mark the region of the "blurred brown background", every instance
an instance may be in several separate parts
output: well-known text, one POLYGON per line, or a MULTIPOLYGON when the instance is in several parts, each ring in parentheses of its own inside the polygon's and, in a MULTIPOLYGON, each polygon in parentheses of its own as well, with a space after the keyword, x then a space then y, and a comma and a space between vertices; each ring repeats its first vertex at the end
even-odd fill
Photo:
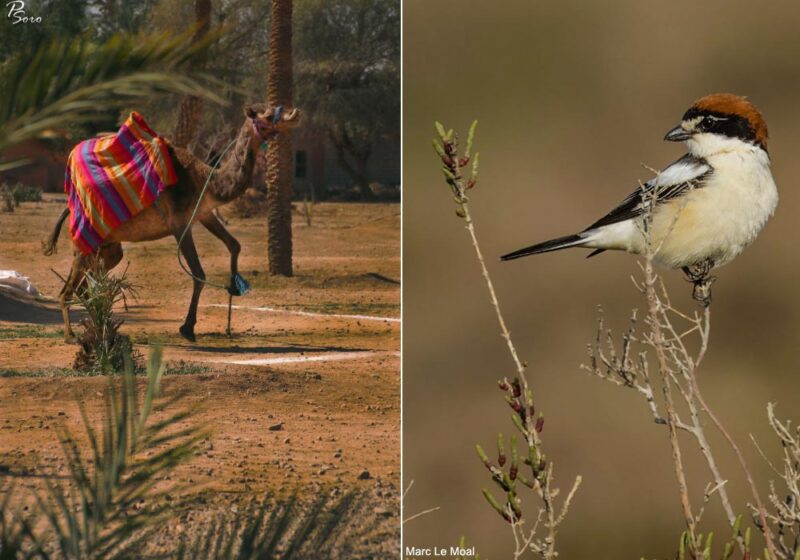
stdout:
MULTIPOLYGON (((800 395, 797 381, 800 303, 797 233, 800 198, 796 186, 800 171, 800 3, 725 1, 530 1, 478 2, 405 0, 404 9, 404 483, 416 481, 405 501, 406 516, 436 505, 442 509, 405 525, 405 544, 419 546, 450 545, 464 534, 484 558, 510 557, 511 529, 485 504, 480 488, 492 486, 472 447, 478 442, 491 449, 498 431, 510 432, 509 413, 494 380, 513 373, 473 252, 430 145, 434 118, 463 132, 478 117, 477 149, 481 152, 481 179, 471 198, 474 218, 512 333, 529 370, 540 408, 546 413, 545 445, 562 489, 580 472, 585 480, 560 535, 562 558, 672 558, 683 526, 665 428, 656 426, 640 396, 592 377, 579 369, 595 330, 596 305, 603 304, 609 324, 620 333, 632 308, 643 304, 628 278, 637 270, 634 257, 616 253, 585 260, 586 251, 572 250, 501 264, 499 255, 537 241, 577 231, 603 215, 650 175, 639 163, 660 168, 683 154, 683 147, 660 140, 696 98, 712 92, 728 91, 749 96, 764 113, 770 128, 770 151, 781 198, 779 210, 755 244, 735 262, 719 270, 714 295, 711 349, 700 375, 706 396, 745 450, 764 490, 771 475, 747 436, 752 432, 769 452, 779 452, 766 423, 765 403, 777 400, 779 414, 800 420, 800 395)), ((748 496, 731 453, 709 425, 736 503, 743 514, 748 496)), ((708 479, 695 446, 686 440, 693 467, 689 475, 696 504, 708 479)), ((690 290, 678 272, 665 273, 674 301, 691 310, 690 290)), ((721 532, 721 509, 715 501, 706 514, 704 528, 721 532)))

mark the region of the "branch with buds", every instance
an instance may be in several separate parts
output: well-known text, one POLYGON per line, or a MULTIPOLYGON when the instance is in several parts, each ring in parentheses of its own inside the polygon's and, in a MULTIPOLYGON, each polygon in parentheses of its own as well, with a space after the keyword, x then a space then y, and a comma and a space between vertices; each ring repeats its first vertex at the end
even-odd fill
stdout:
POLYGON ((557 557, 556 544, 557 530, 567 515, 569 507, 582 479, 578 476, 565 499, 557 504, 559 489, 554 487, 553 463, 546 461, 540 436, 544 426, 544 417, 540 412, 537 416, 532 393, 525 374, 526 364, 520 360, 501 311, 497 296, 481 251, 468 203, 467 192, 477 185, 479 153, 471 154, 477 121, 473 121, 468 133, 466 148, 463 154, 459 154, 458 136, 451 129, 447 130, 439 123, 435 123, 438 139, 433 139, 433 146, 442 163, 442 170, 446 183, 450 186, 457 206, 456 215, 464 220, 484 278, 503 338, 516 368, 516 376, 509 380, 505 378, 498 382, 499 387, 505 394, 505 399, 512 412, 511 419, 520 437, 523 452, 520 456, 517 434, 510 435, 507 455, 504 435, 499 433, 497 443, 498 451, 497 462, 493 463, 480 445, 476 446, 477 453, 490 474, 491 479, 504 493, 504 504, 500 503, 491 491, 484 489, 483 493, 488 503, 511 527, 515 545, 514 559, 520 558, 531 552, 546 560, 557 557), (540 503, 538 513, 528 528, 517 483, 532 491, 540 503), (470 177, 465 177, 462 170, 470 166, 470 177), (540 527, 544 528, 544 536, 539 536, 540 527))

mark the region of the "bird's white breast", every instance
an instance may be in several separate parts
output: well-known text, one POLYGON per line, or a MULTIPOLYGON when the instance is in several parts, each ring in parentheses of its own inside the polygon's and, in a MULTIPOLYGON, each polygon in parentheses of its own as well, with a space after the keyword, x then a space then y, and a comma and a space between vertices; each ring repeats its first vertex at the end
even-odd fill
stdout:
MULTIPOLYGON (((728 263, 753 242, 775 210, 778 202, 777 188, 772 177, 767 153, 755 146, 745 145, 748 147, 705 156, 713 172, 704 179, 703 185, 694 189, 685 196, 658 206, 653 215, 652 237, 654 247, 661 247, 655 258, 662 264, 676 269, 711 258, 717 267, 728 263)), ((645 247, 636 247, 640 253, 645 247)))

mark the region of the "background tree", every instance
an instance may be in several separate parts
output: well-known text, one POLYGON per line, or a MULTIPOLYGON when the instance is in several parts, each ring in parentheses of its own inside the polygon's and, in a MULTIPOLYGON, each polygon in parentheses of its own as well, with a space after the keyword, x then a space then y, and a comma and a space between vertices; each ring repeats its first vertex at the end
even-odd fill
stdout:
MULTIPOLYGON (((215 40, 204 59, 202 71, 218 79, 218 92, 231 102, 226 106, 204 104, 194 121, 193 151, 200 157, 210 161, 238 132, 243 107, 250 103, 264 101, 267 79, 264 67, 268 52, 268 35, 265 29, 271 19, 269 3, 255 0, 211 0, 214 27, 218 24, 224 28, 224 33, 215 40)), ((195 23, 196 18, 195 3, 184 0, 159 0, 150 12, 148 27, 160 30, 187 29, 187 22, 195 23)), ((149 123, 157 130, 176 130, 176 115, 181 114, 181 105, 185 98, 178 96, 163 96, 149 100, 140 106, 140 111, 147 115, 149 123)))
POLYGON ((308 0, 299 4, 296 24, 297 42, 297 104, 309 115, 310 125, 323 130, 335 149, 340 166, 350 175, 363 197, 372 198, 367 166, 377 140, 400 136, 400 6, 395 0, 308 0))
MULTIPOLYGON (((290 134, 281 134, 269 143, 266 158, 267 170, 266 174, 268 214, 268 257, 270 274, 293 276, 292 261, 291 200, 293 192, 293 177, 292 144, 290 134)), ((292 0, 272 0, 272 18, 269 37, 269 72, 267 96, 270 105, 287 107, 292 106, 293 80, 292 63, 292 0)))
MULTIPOLYGON (((389 139, 394 146, 400 135, 399 107, 400 12, 397 0, 295 0, 292 8, 293 103, 303 111, 302 134, 322 135, 334 151, 340 167, 347 173, 364 197, 371 197, 369 165, 380 143, 389 139)), ((211 47, 204 70, 226 84, 224 94, 232 101, 228 107, 206 106, 201 118, 196 119, 195 150, 200 157, 210 157, 227 143, 235 132, 243 104, 263 101, 270 71, 266 71, 262 61, 268 59, 269 35, 265 30, 272 20, 270 4, 259 0, 212 0, 214 23, 225 25, 226 33, 211 47)), ((183 29, 188 21, 194 21, 193 5, 183 0, 158 0, 151 12, 148 26, 157 29, 183 29)), ((143 107, 151 124, 159 130, 173 130, 181 99, 161 97, 143 107)), ((265 190, 265 183, 257 172, 254 187, 265 190)))
MULTIPOLYGON (((93 17, 96 34, 99 39, 106 39, 119 32, 134 34, 139 32, 145 28, 152 8, 156 0, 88 0, 89 12, 93 17)), ((72 2, 77 0, 68 0, 72 2)))
MULTIPOLYGON (((17 53, 23 44, 29 46, 54 37, 82 37, 94 44, 115 32, 148 30, 170 32, 190 29, 198 19, 198 11, 210 9, 214 25, 221 24, 226 31, 212 42, 202 63, 189 70, 216 77, 215 93, 231 102, 226 105, 199 104, 182 93, 152 96, 136 101, 136 109, 146 115, 149 124, 162 133, 173 132, 177 144, 187 144, 200 157, 210 162, 236 133, 243 105, 263 101, 269 78, 269 28, 272 23, 271 3, 260 0, 149 0, 142 2, 117 0, 29 0, 29 12, 46 14, 42 24, 9 31, 10 26, 0 26, 0 54, 17 53)), ((292 89, 295 105, 303 110, 302 134, 325 139, 326 149, 336 157, 338 164, 365 197, 371 197, 369 168, 373 158, 388 138, 394 146, 399 138, 399 41, 400 13, 396 0, 296 0, 293 7, 292 41, 294 82, 292 89)), ((119 116, 118 108, 70 130, 74 138, 90 136, 96 133, 114 129, 119 116)), ((253 186, 266 191, 265 158, 260 161, 253 186)), ((53 148, 66 151, 72 140, 66 140, 53 148)), ((324 184, 316 192, 324 197, 324 184)))
MULTIPOLYGON (((186 148, 193 140, 203 111, 203 102, 201 98, 187 94, 182 100, 178 115, 178 120, 172 140, 175 145, 186 148)), ((212 9, 211 0, 195 0, 194 4, 195 10, 195 21, 196 29, 193 38, 193 42, 200 41, 207 33, 210 27, 212 9)), ((194 62, 197 67, 203 67, 204 60, 198 57, 194 62)))

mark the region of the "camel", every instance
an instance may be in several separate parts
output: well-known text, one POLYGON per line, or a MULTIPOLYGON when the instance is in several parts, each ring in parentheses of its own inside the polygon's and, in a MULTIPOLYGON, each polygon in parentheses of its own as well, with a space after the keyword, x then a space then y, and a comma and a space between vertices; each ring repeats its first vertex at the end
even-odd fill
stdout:
MULTIPOLYGON (((192 223, 191 218, 212 168, 187 150, 170 145, 169 149, 177 176, 177 182, 166 189, 154 204, 132 217, 109 234, 95 253, 84 255, 76 247, 70 272, 59 295, 65 328, 65 342, 75 342, 76 338, 71 326, 68 312, 70 299, 84 279, 84 272, 100 265, 108 272, 121 262, 123 255, 122 242, 143 242, 174 236, 180 243, 180 250, 193 276, 193 289, 189 309, 179 333, 193 343, 197 339, 194 332, 197 308, 205 277, 189 226, 198 221, 212 234, 224 243, 230 254, 230 284, 228 288, 233 294, 238 273, 238 258, 241 248, 240 244, 229 232, 213 210, 242 195, 250 185, 257 155, 263 142, 297 125, 300 114, 296 108, 277 112, 261 103, 245 108, 246 120, 240 129, 236 141, 214 172, 192 223)), ((50 236, 42 245, 45 255, 53 254, 64 222, 69 214, 69 209, 65 208, 60 215, 50 236)))

